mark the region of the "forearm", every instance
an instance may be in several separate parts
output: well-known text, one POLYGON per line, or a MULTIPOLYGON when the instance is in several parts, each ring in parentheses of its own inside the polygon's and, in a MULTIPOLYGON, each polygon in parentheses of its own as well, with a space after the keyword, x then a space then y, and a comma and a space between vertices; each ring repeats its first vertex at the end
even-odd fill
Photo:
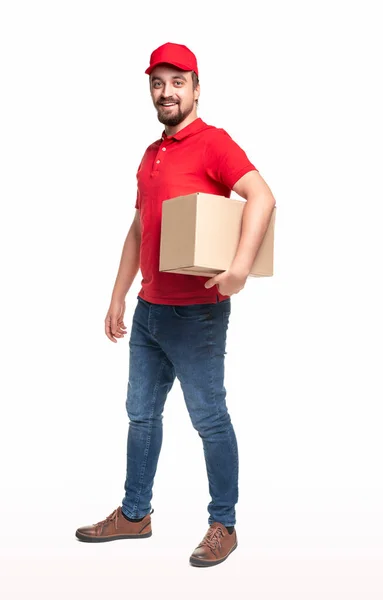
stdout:
POLYGON ((237 251, 230 268, 235 271, 248 277, 256 256, 268 227, 275 203, 275 199, 270 192, 248 198, 243 210, 242 221, 241 235, 237 251))
POLYGON ((119 267, 112 294, 112 299, 124 300, 136 276, 139 269, 140 259, 140 251, 141 237, 133 225, 132 225, 125 240, 123 248, 119 267))

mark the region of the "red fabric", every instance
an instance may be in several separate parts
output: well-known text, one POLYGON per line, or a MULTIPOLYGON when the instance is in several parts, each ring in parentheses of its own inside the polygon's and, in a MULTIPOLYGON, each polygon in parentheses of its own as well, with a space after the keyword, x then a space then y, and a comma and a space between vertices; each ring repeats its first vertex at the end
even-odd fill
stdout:
POLYGON ((173 65, 184 71, 195 71, 198 77, 198 69, 196 56, 185 46, 180 44, 176 44, 168 42, 164 44, 152 52, 150 59, 150 66, 146 69, 145 73, 150 74, 156 65, 165 63, 173 65))
POLYGON ((209 193, 230 197, 232 187, 247 172, 258 169, 250 162, 245 153, 232 139, 226 131, 206 124, 198 118, 173 136, 168 137, 163 131, 162 138, 147 147, 137 172, 137 197, 135 207, 140 210, 141 235, 140 267, 142 275, 141 288, 139 296, 149 302, 157 304, 180 305, 204 303, 213 303, 230 297, 219 293, 217 284, 208 290, 203 286, 210 277, 159 272, 159 266, 162 202, 168 199, 197 192, 209 193))

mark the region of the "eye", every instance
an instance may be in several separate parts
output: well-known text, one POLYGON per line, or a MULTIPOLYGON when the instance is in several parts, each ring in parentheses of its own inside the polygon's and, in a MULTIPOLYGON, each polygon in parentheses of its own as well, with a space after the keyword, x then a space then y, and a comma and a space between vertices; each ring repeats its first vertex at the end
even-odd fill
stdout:
POLYGON ((175 83, 175 85, 180 86, 184 85, 183 84, 183 81, 181 80, 176 80, 175 83))
POLYGON ((157 80, 153 82, 152 85, 154 88, 158 88, 161 84, 160 81, 157 80))

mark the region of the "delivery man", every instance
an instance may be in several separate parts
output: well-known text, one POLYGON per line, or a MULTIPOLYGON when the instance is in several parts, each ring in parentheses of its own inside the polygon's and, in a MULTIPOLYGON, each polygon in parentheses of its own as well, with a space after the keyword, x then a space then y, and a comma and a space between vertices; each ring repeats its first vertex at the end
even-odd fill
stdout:
MULTIPOLYGON (((224 358, 232 295, 243 289, 271 217, 275 200, 268 186, 245 153, 224 130, 205 123, 197 114, 200 89, 196 56, 185 46, 167 42, 152 52, 148 70, 151 97, 159 120, 165 127, 161 137, 147 148, 137 171, 136 213, 125 241, 109 308, 105 321, 105 334, 114 343, 127 332, 124 322, 125 298, 139 269, 143 275, 133 318, 129 345, 130 355, 126 405, 129 421, 125 491, 121 505, 101 522, 76 529, 77 539, 87 542, 100 542, 132 538, 151 537, 152 489, 162 443, 162 420, 165 401, 177 376, 179 380, 192 424, 202 440, 211 500, 208 506, 208 531, 190 557, 190 565, 211 566, 223 562, 237 546, 235 506, 238 500, 238 451, 236 437, 226 404, 226 391, 224 385, 224 358), (164 200, 198 191, 230 197, 231 189, 246 200, 242 220, 241 238, 236 255, 229 269, 212 278, 159 272, 161 205, 164 200)), ((230 85, 224 87, 236 110, 240 110, 245 84, 230 77, 230 85)))

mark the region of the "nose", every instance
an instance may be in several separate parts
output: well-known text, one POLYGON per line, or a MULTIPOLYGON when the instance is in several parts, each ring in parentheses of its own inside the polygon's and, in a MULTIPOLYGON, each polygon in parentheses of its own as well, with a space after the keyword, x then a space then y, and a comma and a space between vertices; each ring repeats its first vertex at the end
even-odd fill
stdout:
POLYGON ((173 93, 173 90, 172 83, 168 81, 167 83, 166 81, 163 90, 163 95, 165 98, 172 97, 173 93))

